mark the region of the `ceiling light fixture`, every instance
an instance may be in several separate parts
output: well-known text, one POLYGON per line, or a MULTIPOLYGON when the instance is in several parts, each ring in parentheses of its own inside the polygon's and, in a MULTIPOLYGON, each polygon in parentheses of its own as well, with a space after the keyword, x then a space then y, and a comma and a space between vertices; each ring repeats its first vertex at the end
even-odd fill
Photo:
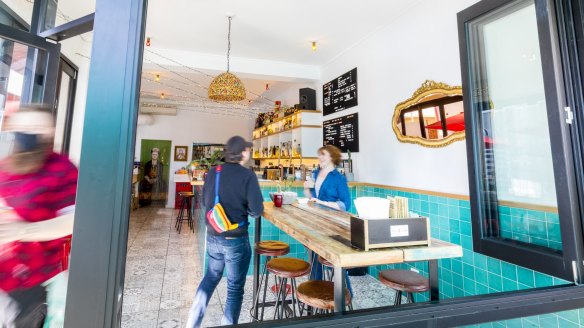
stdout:
POLYGON ((246 99, 246 91, 243 82, 235 75, 229 72, 229 65, 231 44, 230 40, 231 34, 231 22, 233 17, 229 14, 228 19, 229 23, 228 38, 227 61, 227 71, 214 78, 209 87, 208 94, 209 99, 217 101, 232 102, 240 101, 246 99))
POLYGON ((316 41, 312 41, 312 51, 316 51, 317 49, 317 45, 316 41))

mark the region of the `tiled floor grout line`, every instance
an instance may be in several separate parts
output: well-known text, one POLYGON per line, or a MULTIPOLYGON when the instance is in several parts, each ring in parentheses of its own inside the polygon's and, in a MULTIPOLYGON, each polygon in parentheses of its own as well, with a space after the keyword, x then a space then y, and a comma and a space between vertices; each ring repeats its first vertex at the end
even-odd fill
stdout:
POLYGON ((170 214, 171 216, 169 221, 170 228, 168 232, 168 240, 166 246, 166 252, 164 268, 163 275, 161 290, 160 294, 158 310, 156 323, 157 327, 160 319, 160 306, 162 302, 163 295, 165 282, 167 265, 168 261, 169 254, 169 249, 171 234, 173 230, 172 228, 172 224, 174 217, 175 211, 173 210, 170 214))

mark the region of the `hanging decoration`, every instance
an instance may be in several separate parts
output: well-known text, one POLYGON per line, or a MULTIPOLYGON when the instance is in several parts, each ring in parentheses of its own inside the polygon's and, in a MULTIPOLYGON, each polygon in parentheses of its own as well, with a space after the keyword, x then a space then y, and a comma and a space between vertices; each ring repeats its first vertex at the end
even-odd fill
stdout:
POLYGON ((228 34, 227 66, 227 71, 214 78, 208 89, 208 98, 216 101, 231 102, 240 101, 246 99, 246 91, 243 82, 235 75, 229 72, 229 65, 231 44, 230 40, 231 34, 231 26, 232 16, 228 16, 229 25, 228 34))

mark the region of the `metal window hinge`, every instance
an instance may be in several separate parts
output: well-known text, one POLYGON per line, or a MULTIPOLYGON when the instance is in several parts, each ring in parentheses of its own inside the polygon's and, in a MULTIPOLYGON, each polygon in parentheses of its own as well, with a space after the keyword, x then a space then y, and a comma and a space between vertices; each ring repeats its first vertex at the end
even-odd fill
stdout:
MULTIPOLYGON (((575 285, 581 285, 581 284, 578 278, 578 272, 577 261, 572 261, 572 265, 573 275, 575 285)), ((583 262, 584 264, 584 261, 583 262)))
POLYGON ((565 110, 567 118, 566 116, 565 122, 568 124, 572 124, 573 122, 574 117, 573 112, 571 108, 572 107, 566 106, 568 107, 564 107, 564 112, 565 110))

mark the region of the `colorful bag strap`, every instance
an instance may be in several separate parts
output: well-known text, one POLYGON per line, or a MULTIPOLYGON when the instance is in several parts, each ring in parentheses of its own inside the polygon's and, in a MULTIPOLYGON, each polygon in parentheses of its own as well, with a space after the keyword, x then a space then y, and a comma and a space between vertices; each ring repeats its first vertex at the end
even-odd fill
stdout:
POLYGON ((215 189, 215 194, 214 205, 217 205, 219 202, 219 190, 220 174, 222 170, 222 165, 218 165, 216 169, 215 189))

